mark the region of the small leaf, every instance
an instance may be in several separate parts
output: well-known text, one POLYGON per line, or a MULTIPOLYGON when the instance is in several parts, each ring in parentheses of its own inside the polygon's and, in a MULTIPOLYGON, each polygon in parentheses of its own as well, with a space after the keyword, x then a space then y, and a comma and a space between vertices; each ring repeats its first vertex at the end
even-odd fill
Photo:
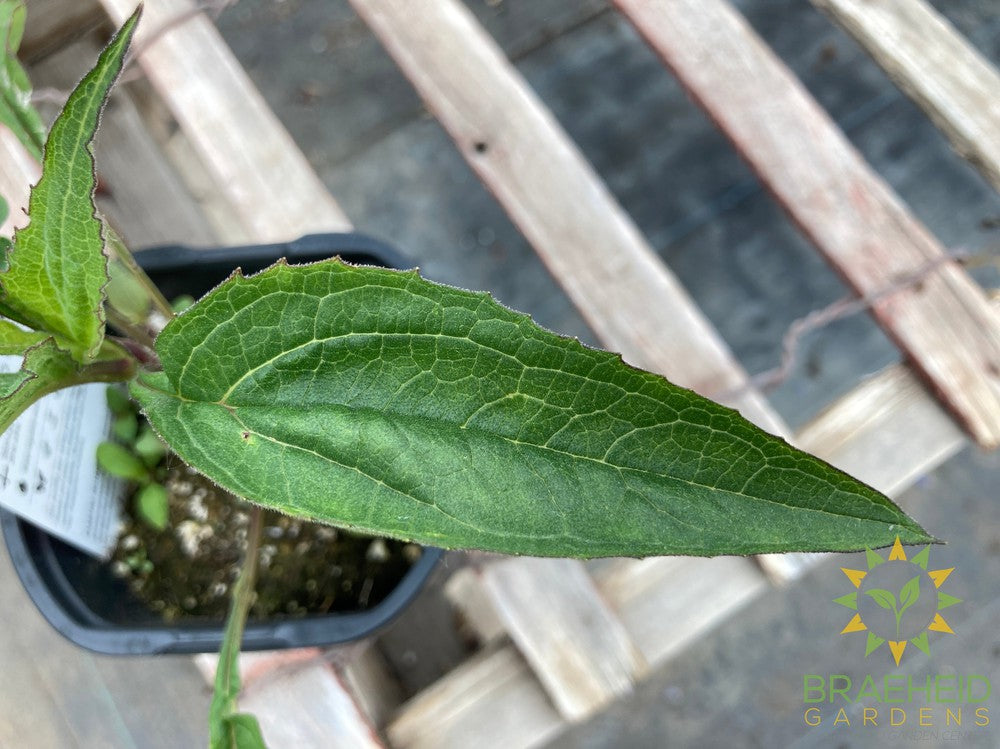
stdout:
POLYGON ((128 412, 119 416, 113 421, 112 430, 113 434, 118 441, 124 443, 130 443, 135 440, 138 432, 138 420, 134 413, 128 412))
POLYGON ((24 3, 18 0, 3 0, 0 4, 0 37, 2 60, 0 64, 0 123, 6 125, 36 160, 42 161, 42 147, 45 137, 44 125, 38 113, 31 104, 31 86, 27 76, 16 55, 19 48, 24 28, 26 11, 24 3))
POLYGON ((884 609, 895 611, 897 607, 896 598, 889 590, 875 588, 865 592, 865 594, 872 598, 878 606, 884 609))
POLYGON ((138 517, 152 528, 158 531, 163 531, 169 523, 169 498, 167 490, 161 485, 157 483, 152 483, 140 488, 135 497, 135 507, 138 517))
POLYGON ((452 548, 477 548, 517 554, 572 557, 741 554, 798 550, 850 550, 887 545, 899 534, 909 544, 928 535, 884 495, 747 422, 733 411, 622 362, 620 357, 555 335, 482 295, 430 283, 415 274, 329 261, 306 266, 276 265, 251 278, 234 276, 166 326, 155 343, 164 371, 142 376, 131 388, 153 427, 184 460, 232 492, 278 510, 368 532, 452 548))
POLYGON ((114 415, 119 416, 129 413, 133 413, 131 402, 126 393, 118 386, 109 386, 106 390, 106 399, 109 409, 114 415))
POLYGON ((148 481, 149 477, 148 471, 138 458, 121 445, 111 442, 103 442, 97 446, 97 463, 99 468, 112 475, 129 480, 143 482, 148 481))
POLYGON ((166 449, 162 442, 150 428, 146 424, 141 431, 138 438, 135 443, 134 448, 135 452, 142 460, 147 467, 152 468, 158 465, 166 453, 166 449))
POLYGON ((900 607, 899 611, 900 615, 904 612, 911 606, 916 603, 919 598, 920 590, 920 575, 917 575, 903 585, 900 592, 899 599, 900 607))
POLYGON ((30 224, 16 233, 13 248, 7 255, 8 268, 0 278, 4 304, 35 328, 53 333, 66 343, 77 362, 86 363, 96 355, 104 336, 103 293, 108 277, 101 222, 95 215, 93 196, 95 177, 91 144, 106 97, 119 72, 138 17, 138 11, 125 24, 102 53, 94 69, 79 83, 52 127, 45 149, 42 177, 32 190, 29 202, 30 224))
POLYGON ((190 307, 195 303, 195 299, 189 295, 181 295, 171 300, 171 308, 177 315, 190 307))

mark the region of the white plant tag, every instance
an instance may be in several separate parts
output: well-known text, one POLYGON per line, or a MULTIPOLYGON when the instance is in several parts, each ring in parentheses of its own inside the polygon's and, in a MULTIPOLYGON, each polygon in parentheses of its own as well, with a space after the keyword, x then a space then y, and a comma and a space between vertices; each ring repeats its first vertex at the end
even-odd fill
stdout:
MULTIPOLYGON (((106 558, 114 547, 121 521, 119 499, 123 490, 123 482, 98 470, 96 463, 96 447, 110 435, 111 415, 106 405, 105 384, 89 384, 61 390, 46 396, 26 410, 0 438, 0 505, 74 546, 95 556, 106 558)), ((15 372, 21 365, 21 357, 1 356, 0 371, 15 372)))

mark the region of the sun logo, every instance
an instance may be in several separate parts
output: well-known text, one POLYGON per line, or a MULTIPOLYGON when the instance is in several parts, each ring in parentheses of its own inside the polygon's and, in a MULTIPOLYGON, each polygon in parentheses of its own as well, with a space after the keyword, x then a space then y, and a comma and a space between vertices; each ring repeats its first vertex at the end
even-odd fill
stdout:
POLYGON ((886 641, 897 668, 908 644, 929 655, 928 632, 955 634, 940 612, 948 607, 961 603, 960 599, 939 590, 955 568, 928 570, 930 546, 925 547, 908 560, 898 535, 887 559, 870 549, 866 549, 867 570, 840 568, 857 590, 835 599, 835 602, 856 612, 840 633, 867 632, 865 658, 875 651, 886 641))

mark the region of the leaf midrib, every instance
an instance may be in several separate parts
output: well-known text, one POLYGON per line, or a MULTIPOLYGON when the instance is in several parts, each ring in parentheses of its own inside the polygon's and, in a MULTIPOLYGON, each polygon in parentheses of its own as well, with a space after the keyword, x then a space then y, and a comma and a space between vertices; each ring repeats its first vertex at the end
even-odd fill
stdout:
MULTIPOLYGON (((355 412, 376 414, 383 417, 388 416, 404 421, 419 420, 440 430, 442 425, 448 428, 474 432, 490 438, 503 440, 511 444, 550 452, 572 460, 581 460, 595 463, 620 472, 631 472, 654 478, 668 478, 673 481, 706 490, 780 506, 793 511, 816 512, 828 516, 875 522, 884 522, 873 517, 862 518, 853 514, 836 512, 823 508, 792 505, 770 498, 758 496, 728 489, 720 489, 710 485, 668 474, 661 474, 649 469, 617 465, 595 457, 570 453, 551 446, 522 441, 503 435, 428 417, 341 403, 324 404, 339 407, 355 412)), ((239 408, 266 408, 268 404, 251 404, 233 405, 217 401, 194 400, 150 385, 146 381, 143 385, 169 397, 188 403, 221 406, 240 424, 242 430, 281 446, 309 453, 336 465, 356 471, 362 475, 424 506, 428 504, 418 498, 388 485, 357 467, 346 465, 322 454, 259 432, 246 426, 237 413, 239 408)), ((876 509, 886 509, 872 497, 850 492, 851 497, 860 497, 870 506, 876 509)), ((806 473, 797 468, 775 469, 809 477, 806 473)), ((306 408, 282 404, 280 408, 294 411, 306 408)), ((657 511, 669 513, 656 506, 657 511)), ((753 449, 759 451, 755 445, 748 445, 753 449)))

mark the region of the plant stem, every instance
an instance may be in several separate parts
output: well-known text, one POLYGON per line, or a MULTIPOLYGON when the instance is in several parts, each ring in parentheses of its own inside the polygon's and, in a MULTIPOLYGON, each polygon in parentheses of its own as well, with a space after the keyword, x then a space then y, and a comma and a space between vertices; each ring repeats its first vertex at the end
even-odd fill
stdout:
POLYGON ((239 659, 240 646, 248 614, 253 601, 262 528, 262 508, 253 506, 246 550, 239 577, 232 591, 231 606, 227 621, 216 674, 214 693, 209 715, 210 747, 257 746, 253 741, 243 744, 237 736, 248 731, 255 733, 255 739, 263 746, 255 719, 248 715, 240 716, 237 712, 237 699, 240 690, 239 659))

